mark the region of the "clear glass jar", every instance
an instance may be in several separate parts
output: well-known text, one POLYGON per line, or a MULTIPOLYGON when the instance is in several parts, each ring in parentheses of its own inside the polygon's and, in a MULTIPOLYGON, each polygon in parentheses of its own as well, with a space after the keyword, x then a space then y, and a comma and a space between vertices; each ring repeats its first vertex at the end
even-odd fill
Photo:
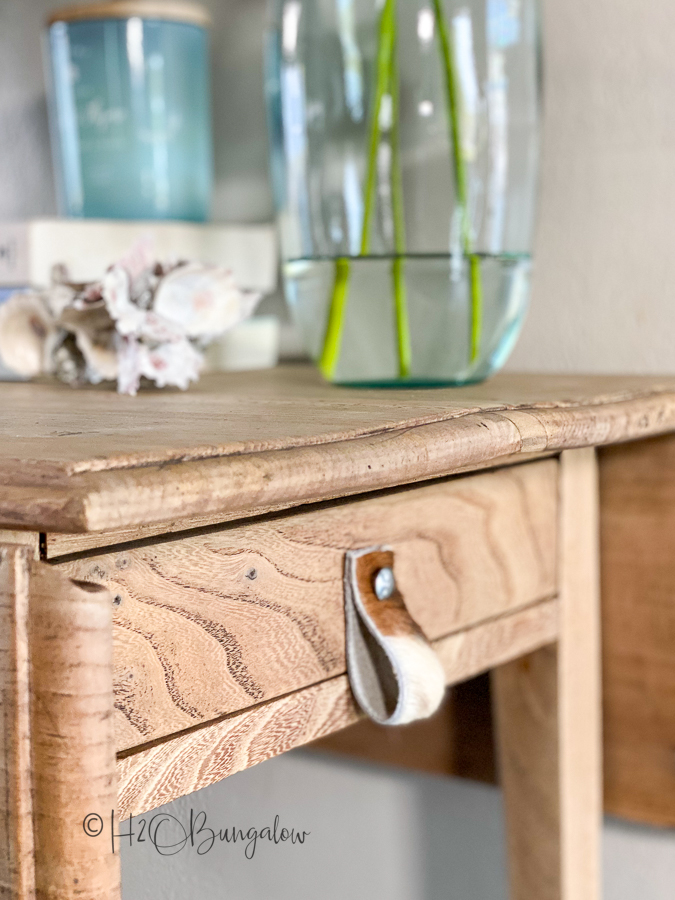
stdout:
POLYGON ((209 217, 212 191, 212 162, 208 14, 200 5, 186 2, 175 4, 162 0, 107 0, 58 10, 50 15, 47 39, 52 139, 61 211, 66 216, 96 218, 205 220, 209 217))
POLYGON ((273 179, 282 240, 286 297, 309 351, 329 381, 354 384, 407 385, 461 384, 485 379, 505 362, 516 340, 527 307, 539 147, 539 33, 537 0, 273 0, 267 47, 267 86, 273 179))

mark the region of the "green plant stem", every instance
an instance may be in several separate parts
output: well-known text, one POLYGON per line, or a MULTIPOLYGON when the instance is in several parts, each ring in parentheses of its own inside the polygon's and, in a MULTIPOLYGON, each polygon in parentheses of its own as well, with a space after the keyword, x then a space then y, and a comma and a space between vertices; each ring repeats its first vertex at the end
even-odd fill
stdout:
MULTIPOLYGON (((370 248, 371 224, 375 206, 377 179, 377 157, 380 138, 380 121, 383 98, 389 89, 392 99, 392 201, 393 205, 396 258, 393 265, 394 298, 400 375, 404 377, 410 374, 410 342, 403 260, 398 257, 405 249, 402 187, 400 175, 399 135, 398 126, 398 75, 396 61, 396 0, 385 0, 380 21, 378 44, 376 88, 370 135, 363 221, 360 250, 360 256, 367 256, 370 248)), ((333 379, 338 364, 343 332, 351 271, 350 259, 342 257, 337 260, 325 339, 318 366, 327 379, 333 379)))
POLYGON ((392 209, 393 215, 395 257, 393 261, 392 272, 397 342, 399 377, 405 378, 410 376, 412 356, 405 277, 405 262, 404 257, 406 245, 404 204, 400 150, 400 98, 398 64, 397 62, 398 38, 396 16, 394 11, 393 22, 393 44, 390 71, 390 92, 392 103, 391 149, 392 153, 391 166, 392 209))
POLYGON ((482 329, 483 303, 482 276, 480 266, 480 257, 476 254, 470 254, 468 258, 470 270, 470 291, 472 312, 471 321, 471 362, 475 362, 479 354, 481 341, 482 329))
POLYGON ((321 355, 319 361, 319 368, 323 375, 329 380, 334 376, 339 359, 345 315, 350 275, 350 260, 346 258, 338 258, 335 262, 335 275, 326 331, 321 355))
POLYGON ((445 77, 447 106, 454 163, 454 171, 456 190, 461 217, 461 236, 463 252, 469 263, 469 280, 471 304, 470 347, 470 359, 473 364, 479 355, 482 329, 483 301, 482 279, 480 267, 480 257, 472 252, 471 231, 468 206, 468 178, 461 143, 459 99, 459 89, 453 48, 448 31, 443 8, 443 0, 433 0, 445 77))
POLYGON ((364 215, 362 228, 361 257, 369 253, 371 225, 375 202, 377 175, 377 157, 380 138, 380 122, 382 102, 390 83, 394 61, 396 17, 395 0, 385 0, 380 22, 378 45, 376 90, 369 146, 364 215))

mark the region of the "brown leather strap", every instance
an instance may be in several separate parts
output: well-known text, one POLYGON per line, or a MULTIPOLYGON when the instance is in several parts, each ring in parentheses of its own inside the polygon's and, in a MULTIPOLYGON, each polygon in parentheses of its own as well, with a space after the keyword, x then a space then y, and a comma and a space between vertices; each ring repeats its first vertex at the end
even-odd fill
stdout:
MULTIPOLYGON (((442 666, 433 649, 406 608, 404 599, 393 582, 388 590, 378 598, 375 587, 378 574, 388 575, 394 566, 394 554, 388 547, 376 547, 367 549, 347 552, 345 563, 345 595, 346 641, 348 672, 352 689, 358 703, 367 715, 379 724, 400 725, 430 716, 437 710, 443 698, 445 682, 442 666)), ((381 576, 382 585, 386 588, 388 579, 381 576)))

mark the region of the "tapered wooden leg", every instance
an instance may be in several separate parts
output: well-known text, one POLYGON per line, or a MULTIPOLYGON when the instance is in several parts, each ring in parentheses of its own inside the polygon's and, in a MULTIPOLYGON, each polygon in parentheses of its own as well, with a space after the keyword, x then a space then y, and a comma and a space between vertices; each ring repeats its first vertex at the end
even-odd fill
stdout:
POLYGON ((569 451, 561 456, 560 592, 561 605, 559 642, 496 670, 492 675, 499 763, 505 801, 512 900, 600 900, 601 772, 601 730, 597 470, 593 450, 569 451))
POLYGON ((105 589, 96 585, 75 583, 44 564, 33 564, 30 589, 30 643, 32 686, 31 736, 33 765, 36 890, 37 900, 120 900, 120 857, 111 851, 111 813, 118 805, 113 720, 112 599, 105 589), (83 825, 88 816, 89 835, 83 825))
POLYGON ((2 717, 2 734, 0 738, 0 899, 5 900, 33 900, 35 889, 31 786, 29 667, 27 626, 29 605, 29 582, 32 552, 28 547, 0 546, 0 710, 2 717))
POLYGON ((74 583, 48 566, 34 561, 31 548, 0 544, 0 676, 3 731, 0 746, 0 897, 24 900, 120 900, 119 856, 111 851, 111 812, 117 805, 115 751, 113 728, 112 635, 112 597, 101 587, 74 583), (89 819, 89 835, 82 826, 88 815, 89 819))

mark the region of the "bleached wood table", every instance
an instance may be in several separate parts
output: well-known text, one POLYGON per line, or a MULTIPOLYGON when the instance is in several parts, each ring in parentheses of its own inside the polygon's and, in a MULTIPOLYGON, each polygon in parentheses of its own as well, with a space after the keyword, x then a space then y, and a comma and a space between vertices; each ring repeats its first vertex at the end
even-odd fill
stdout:
POLYGON ((284 368, 268 373, 211 377, 186 394, 150 392, 131 400, 97 388, 75 392, 55 384, 0 385, 0 630, 3 731, 0 772, 0 894, 14 898, 118 898, 119 858, 111 852, 108 826, 97 837, 87 836, 82 822, 91 815, 123 821, 301 744, 344 728, 359 718, 345 672, 343 570, 346 551, 383 543, 393 548, 396 578, 409 608, 442 661, 448 685, 492 669, 501 775, 506 803, 513 900, 597 900, 601 790, 597 486, 594 447, 675 431, 675 383, 655 384, 653 379, 500 377, 485 385, 459 390, 382 392, 329 388, 310 368, 284 368))

